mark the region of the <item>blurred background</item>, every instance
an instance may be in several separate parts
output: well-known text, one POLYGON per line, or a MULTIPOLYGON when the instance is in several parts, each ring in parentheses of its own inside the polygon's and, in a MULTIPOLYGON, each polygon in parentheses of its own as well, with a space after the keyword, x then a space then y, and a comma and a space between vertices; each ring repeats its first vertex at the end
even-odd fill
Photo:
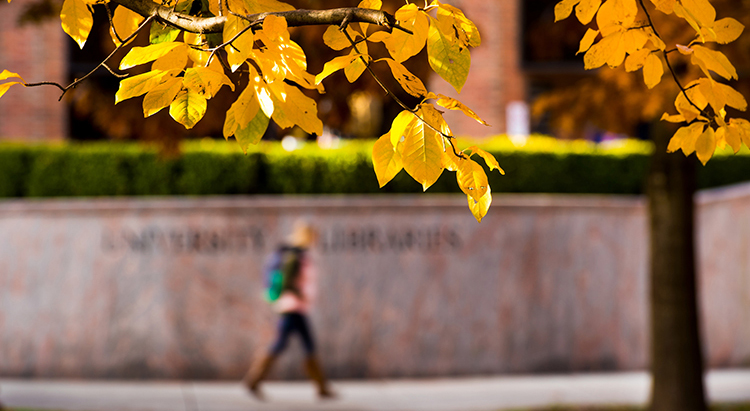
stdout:
MULTIPOLYGON (((187 131, 163 111, 144 121, 139 98, 113 105, 119 81, 102 69, 59 102, 57 88, 11 89, 0 101, 0 288, 0 377, 151 378, 238 378, 273 339, 275 316, 262 297, 262 263, 300 216, 314 222, 322 237, 314 251, 321 273, 321 299, 312 317, 326 370, 333 378, 388 378, 647 369, 649 363, 648 228, 643 187, 654 146, 648 141, 653 122, 670 108, 677 89, 667 80, 648 93, 639 74, 625 73, 624 69, 585 71, 577 49, 585 28, 572 19, 553 24, 555 0, 453 0, 479 28, 483 45, 473 50, 470 76, 460 95, 430 71, 423 53, 405 65, 429 84, 428 89, 460 99, 493 126, 487 128, 456 112, 444 115, 454 134, 495 154, 507 175, 489 174, 495 203, 481 225, 473 219, 451 173, 447 173, 426 193, 404 173, 379 190, 369 157, 374 139, 386 132, 400 108, 367 76, 350 85, 340 72, 326 80, 326 94, 314 94, 326 129, 321 137, 270 127, 263 143, 243 155, 238 146, 221 138, 223 114, 232 102, 227 87, 212 101, 205 119, 187 131)), ((750 257, 746 252, 750 239, 750 158, 746 148, 738 155, 719 152, 698 174, 697 210, 701 318, 706 360, 709 367, 750 367, 750 257)), ((97 9, 93 36, 83 51, 58 28, 59 0, 0 2, 0 66, 33 81, 70 82, 88 72, 112 50, 105 13, 97 9)), ((306 50, 311 74, 337 54, 321 42, 324 27, 293 30, 292 37, 306 50)), ((746 34, 724 49, 738 69, 740 81, 733 85, 749 96, 750 38, 746 34)), ((715 0, 719 17, 730 15, 750 25, 750 1, 715 0)), ((276 378, 301 378, 296 349, 273 371, 276 378)), ((290 0, 298 8, 357 6, 355 1, 290 0)), ((664 36, 686 36, 684 29, 659 21, 664 36)), ((382 73, 391 90, 401 90, 386 72, 382 73)), ((386 10, 394 11, 402 2, 384 1, 386 10)), ((398 97, 410 105, 418 103, 404 92, 398 97)), ((688 65, 677 71, 690 77, 688 65)))

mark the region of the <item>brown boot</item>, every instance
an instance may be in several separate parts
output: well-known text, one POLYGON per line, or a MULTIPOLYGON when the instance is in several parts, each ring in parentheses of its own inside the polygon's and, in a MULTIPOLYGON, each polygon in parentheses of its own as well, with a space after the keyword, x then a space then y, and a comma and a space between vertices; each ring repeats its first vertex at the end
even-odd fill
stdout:
POLYGON ((269 354, 261 360, 256 369, 251 368, 245 376, 243 380, 245 386, 251 394, 259 400, 263 401, 264 399, 262 392, 260 390, 260 383, 267 375, 276 359, 276 356, 269 354))
POLYGON ((336 397, 335 393, 331 391, 327 384, 327 382, 320 366, 316 358, 311 355, 306 358, 305 363, 305 367, 308 374, 317 386, 319 399, 332 399, 336 397))

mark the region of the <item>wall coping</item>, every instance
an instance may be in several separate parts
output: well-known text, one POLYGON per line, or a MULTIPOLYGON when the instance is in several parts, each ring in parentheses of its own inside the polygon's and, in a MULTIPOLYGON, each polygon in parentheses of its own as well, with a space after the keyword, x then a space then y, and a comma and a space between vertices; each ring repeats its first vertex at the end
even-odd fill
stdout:
MULTIPOLYGON (((466 209, 466 198, 461 194, 378 194, 376 195, 346 195, 252 196, 217 196, 195 197, 190 196, 148 197, 108 197, 37 199, 19 199, 0 201, 0 216, 7 215, 50 213, 80 213, 136 211, 179 212, 208 211, 240 211, 250 209, 261 211, 266 210, 322 209, 340 210, 344 208, 411 209, 435 208, 452 209, 466 209)), ((644 207, 645 203, 643 196, 632 196, 537 194, 496 194, 493 199, 493 208, 588 208, 622 210, 644 207)))

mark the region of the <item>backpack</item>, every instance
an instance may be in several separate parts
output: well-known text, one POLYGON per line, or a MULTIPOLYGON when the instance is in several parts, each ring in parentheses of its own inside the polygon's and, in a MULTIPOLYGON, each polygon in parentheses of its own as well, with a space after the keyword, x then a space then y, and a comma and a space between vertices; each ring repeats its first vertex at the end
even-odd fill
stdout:
POLYGON ((284 290, 290 290, 298 294, 300 292, 296 289, 294 283, 299 273, 301 262, 301 257, 303 250, 297 247, 281 246, 272 254, 268 263, 265 269, 265 283, 266 287, 265 294, 265 299, 269 302, 273 302, 279 299, 284 290))

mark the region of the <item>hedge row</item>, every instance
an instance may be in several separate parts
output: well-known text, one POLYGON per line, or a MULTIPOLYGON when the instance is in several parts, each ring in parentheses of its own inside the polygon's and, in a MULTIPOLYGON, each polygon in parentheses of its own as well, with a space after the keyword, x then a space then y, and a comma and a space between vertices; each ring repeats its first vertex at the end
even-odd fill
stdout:
MULTIPOLYGON (((134 144, 106 143, 43 145, 0 144, 0 197, 111 196, 168 195, 289 194, 411 193, 423 191, 404 171, 382 189, 378 188, 370 157, 372 142, 349 142, 334 150, 323 150, 311 143, 289 154, 277 144, 261 144, 246 155, 240 152, 236 144, 206 140, 184 144, 181 156, 174 159, 161 159, 156 149, 134 144)), ((651 146, 642 142, 626 142, 612 147, 581 142, 563 143, 543 138, 530 139, 524 147, 517 148, 506 139, 499 138, 484 144, 484 148, 495 154, 507 174, 489 173, 493 192, 537 192, 641 194, 651 146)), ((744 153, 736 156, 719 154, 699 171, 699 185, 704 188, 734 183, 750 179, 750 155, 744 153)), ((454 173, 446 172, 428 192, 459 192, 454 173)))

